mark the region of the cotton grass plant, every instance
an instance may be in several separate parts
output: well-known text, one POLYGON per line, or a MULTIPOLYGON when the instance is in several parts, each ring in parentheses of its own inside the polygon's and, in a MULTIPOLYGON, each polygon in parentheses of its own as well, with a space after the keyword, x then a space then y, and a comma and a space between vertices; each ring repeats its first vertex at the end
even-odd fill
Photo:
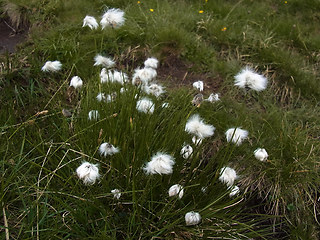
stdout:
MULTIPOLYGON (((128 83, 126 87, 127 91, 120 93, 121 84, 108 82, 101 84, 98 78, 88 79, 82 90, 75 117, 69 118, 59 114, 48 121, 58 121, 62 130, 52 136, 53 141, 40 143, 41 149, 34 145, 28 146, 33 156, 27 163, 33 162, 28 171, 36 175, 27 188, 23 187, 18 191, 25 196, 24 200, 36 215, 30 216, 31 222, 36 222, 34 234, 42 238, 52 236, 52 231, 42 231, 46 227, 60 226, 54 232, 57 237, 93 237, 109 236, 116 238, 141 237, 145 239, 156 236, 170 239, 172 232, 182 237, 185 231, 196 239, 203 234, 208 237, 214 235, 235 237, 265 235, 264 230, 254 226, 259 223, 246 220, 241 214, 242 202, 241 197, 229 197, 230 190, 218 181, 219 168, 214 166, 226 165, 223 158, 221 162, 211 159, 211 164, 204 164, 201 155, 210 141, 208 136, 201 146, 196 146, 192 157, 185 159, 180 155, 181 147, 185 142, 191 143, 191 136, 184 130, 189 117, 198 110, 190 102, 192 95, 183 91, 170 93, 165 99, 149 96, 154 102, 154 114, 146 114, 136 109, 136 104, 145 94, 140 88, 128 83), (171 164, 169 171, 149 170, 148 163, 162 157, 171 164), (116 92, 118 97, 110 103, 97 101, 96 94, 100 91, 109 91, 116 92), (177 198, 170 197, 167 189, 176 184, 183 185, 183 198, 180 190, 177 198), (92 121, 87 117, 92 108, 99 112, 99 119, 92 121), (229 232, 220 232, 213 222, 224 226, 229 232), (164 100, 169 103, 169 108, 161 108, 164 100), (46 218, 46 223, 38 222, 40 218, 46 218), (207 186, 207 190, 204 194, 200 188, 207 186), (236 224, 231 227, 230 222, 236 224)), ((29 134, 26 138, 28 142, 33 143, 29 134)), ((19 236, 32 235, 27 231, 19 236)), ((23 221, 25 228, 32 227, 23 221)), ((21 171, 20 166, 15 167, 21 171)))
MULTIPOLYGON (((172 93, 164 99, 153 96, 148 96, 153 102, 154 106, 152 114, 147 114, 136 108, 137 104, 146 94, 140 88, 129 83, 125 86, 127 91, 120 93, 121 86, 116 83, 108 82, 106 88, 114 90, 119 94, 115 101, 108 103, 98 102, 91 91, 83 98, 83 109, 79 113, 79 119, 74 126, 78 151, 84 153, 101 165, 101 177, 98 183, 92 185, 92 194, 87 196, 94 202, 106 202, 100 207, 106 208, 102 212, 107 211, 116 219, 123 215, 128 219, 126 224, 120 218, 117 222, 100 223, 96 224, 108 224, 108 229, 118 228, 116 236, 131 236, 137 234, 145 238, 155 236, 169 237, 169 233, 173 231, 179 236, 185 229, 197 238, 197 230, 189 227, 199 224, 212 227, 211 222, 220 219, 219 223, 229 221, 224 215, 229 213, 222 208, 226 207, 243 221, 240 212, 241 201, 239 197, 230 198, 229 193, 232 191, 218 181, 220 169, 213 167, 226 164, 223 160, 210 165, 204 164, 200 154, 205 150, 210 137, 213 133, 213 127, 208 125, 210 133, 201 146, 194 146, 195 150, 192 156, 186 159, 181 155, 181 147, 186 142, 191 143, 192 136, 185 131, 185 126, 196 109, 190 102, 192 95, 183 93, 172 93), (121 148, 117 154, 100 157, 101 147, 106 141, 121 148), (82 112, 94 108, 100 112, 100 120, 94 124, 82 116, 82 112), (109 194, 114 189, 121 189, 122 194, 116 205, 111 204, 114 200, 114 196, 109 194), (177 191, 179 198, 170 198, 173 194, 172 186, 180 186, 184 186, 177 191), (160 107, 165 100, 170 103, 168 108, 160 107), (205 194, 200 189, 204 186, 209 187, 205 194), (190 212, 195 212, 196 216, 189 218, 190 212), (147 227, 151 230, 146 233, 141 232, 147 227), (127 223, 132 230, 126 229, 127 223), (109 189, 104 194, 103 189, 109 189), (104 143, 99 147, 98 142, 104 143), (181 109, 183 105, 187 106, 181 109)), ((249 226, 253 227, 252 223, 246 221, 233 233, 235 237, 240 233, 250 236, 252 233, 249 226)), ((100 84, 95 78, 89 85, 100 84)), ((205 233, 208 237, 212 234, 213 229, 205 233)), ((200 124, 204 124, 202 118, 200 124)))

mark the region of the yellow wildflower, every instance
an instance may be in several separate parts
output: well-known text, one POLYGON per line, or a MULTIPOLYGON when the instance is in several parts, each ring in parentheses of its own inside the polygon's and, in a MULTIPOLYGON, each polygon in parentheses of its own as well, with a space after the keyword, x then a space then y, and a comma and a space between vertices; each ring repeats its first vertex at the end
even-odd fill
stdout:
POLYGON ((228 28, 224 27, 220 30, 222 31, 226 31, 227 29, 228 28))
POLYGON ((151 12, 154 12, 154 9, 150 9, 151 12))
POLYGON ((200 10, 199 13, 201 14, 205 11, 202 10, 200 10))
POLYGON ((142 1, 137 1, 138 4, 142 3, 140 2, 142 1))

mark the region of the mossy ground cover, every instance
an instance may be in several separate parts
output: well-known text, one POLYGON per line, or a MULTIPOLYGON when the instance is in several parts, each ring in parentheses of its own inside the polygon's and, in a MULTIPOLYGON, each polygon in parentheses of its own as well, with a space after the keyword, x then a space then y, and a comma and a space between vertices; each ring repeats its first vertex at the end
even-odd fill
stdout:
POLYGON ((34 0, 27 4, 17 0, 1 0, 1 16, 12 21, 14 28, 29 26, 29 38, 16 53, 1 56, 0 98, 2 105, 0 115, 1 137, 1 238, 26 239, 106 239, 283 239, 317 239, 319 227, 319 136, 320 132, 319 79, 319 44, 318 33, 320 2, 313 0, 269 1, 168 1, 84 1, 34 0), (159 61, 157 82, 165 86, 166 93, 159 98, 148 95, 133 84, 101 83, 99 76, 101 67, 93 66, 95 54, 108 55, 116 61, 116 68, 132 77, 133 72, 149 57, 156 57, 159 61), (82 19, 89 14, 99 19, 108 7, 122 9, 125 13, 126 23, 119 28, 96 29, 82 28, 82 19), (244 66, 249 66, 268 78, 268 88, 262 92, 247 91, 234 86, 234 77, 244 66), (214 135, 199 145, 192 144, 190 133, 185 132, 185 124, 192 114, 199 114, 205 122, 215 127, 214 135), (168 153, 175 158, 173 173, 168 175, 146 175, 143 168, 153 155, 160 151, 168 153), (94 185, 85 186, 74 172, 83 161, 99 164, 100 178, 94 185), (220 169, 225 166, 235 168, 239 177, 235 183, 241 190, 237 196, 229 197, 230 190, 219 181, 220 169), (204 80, 204 96, 208 97, 211 92, 220 93, 220 101, 214 103, 204 102, 199 106, 192 106, 191 101, 198 91, 192 88, 192 82, 204 80), (226 142, 225 131, 232 127, 240 127, 249 131, 249 139, 239 146, 226 142), (140 113, 136 108, 137 100, 147 96, 156 104, 153 114, 140 113), (105 141, 119 147, 120 153, 105 158, 99 154, 99 147, 105 141), (40 69, 47 60, 59 60, 64 65, 58 73, 44 73, 40 69), (199 212, 203 220, 197 226, 186 226, 184 215, 191 211, 199 212), (168 197, 168 188, 174 184, 184 185, 185 193, 181 199, 168 197), (116 99, 109 103, 99 102, 95 99, 99 92, 116 93, 116 99), (79 90, 69 90, 70 79, 76 75, 83 79, 85 85, 79 90), (254 158, 253 151, 260 147, 267 149, 269 156, 265 163, 254 158), (185 143, 191 144, 194 150, 192 157, 186 160, 179 153, 185 143), (98 110, 100 115, 98 121, 87 120, 89 110, 98 110), (114 199, 111 189, 121 189, 121 199, 114 199), (63 108, 69 110, 72 116, 65 117, 61 112, 63 108), (162 108, 163 103, 169 103, 169 108, 162 108))

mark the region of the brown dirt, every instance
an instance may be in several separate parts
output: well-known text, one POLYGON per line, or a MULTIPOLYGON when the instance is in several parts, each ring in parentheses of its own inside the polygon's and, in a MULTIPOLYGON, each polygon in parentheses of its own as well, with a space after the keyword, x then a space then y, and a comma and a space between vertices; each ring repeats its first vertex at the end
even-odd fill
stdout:
POLYGON ((9 22, 5 19, 0 19, 0 55, 5 53, 7 52, 12 54, 15 50, 16 45, 22 42, 26 39, 26 30, 20 30, 18 31, 11 27, 9 22))
MULTIPOLYGON (((160 64, 157 70, 157 80, 164 83, 171 88, 179 88, 184 86, 192 88, 192 83, 201 79, 204 83, 204 92, 207 93, 218 92, 222 84, 223 80, 221 76, 210 73, 201 73, 196 71, 195 64, 190 63, 180 57, 181 56, 180 52, 176 50, 171 47, 164 47, 159 51, 161 56, 156 56, 160 64)), ((118 66, 119 69, 124 70, 134 69, 143 66, 143 62, 146 58, 150 57, 150 52, 148 48, 138 46, 133 48, 129 47, 127 50, 123 52, 119 59, 116 59, 116 62, 121 62, 123 67, 118 66)))
POLYGON ((212 92, 217 92, 221 86, 222 78, 218 76, 213 76, 212 73, 201 73, 197 72, 193 69, 195 65, 181 59, 178 54, 173 54, 173 53, 166 56, 161 59, 159 68, 157 70, 159 80, 166 83, 170 85, 174 88, 179 88, 183 86, 188 86, 192 87, 193 82, 200 80, 204 82, 204 91, 209 93, 212 92))

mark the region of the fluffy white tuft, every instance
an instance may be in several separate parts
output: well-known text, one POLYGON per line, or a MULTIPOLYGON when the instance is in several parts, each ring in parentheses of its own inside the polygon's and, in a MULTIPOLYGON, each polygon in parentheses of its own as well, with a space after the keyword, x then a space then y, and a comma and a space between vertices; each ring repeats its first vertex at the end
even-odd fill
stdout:
POLYGON ((197 146, 202 144, 203 139, 201 138, 199 138, 195 136, 192 137, 192 142, 197 146))
POLYGON ((97 54, 94 58, 94 62, 95 60, 94 66, 102 65, 103 66, 107 68, 110 68, 114 66, 115 64, 115 63, 111 58, 103 56, 99 54, 97 54))
POLYGON ((59 61, 47 61, 41 69, 44 72, 56 72, 60 70, 61 70, 62 66, 61 62, 59 61))
POLYGON ((227 167, 223 167, 225 168, 221 168, 220 173, 220 175, 219 180, 223 183, 224 183, 229 187, 233 185, 235 180, 238 178, 238 177, 235 170, 233 168, 227 167))
POLYGON ((235 79, 235 85, 241 88, 249 87, 250 88, 257 91, 261 91, 266 89, 267 85, 268 82, 266 77, 255 72, 248 67, 247 67, 243 69, 234 77, 235 79))
POLYGON ((266 161, 268 157, 268 155, 267 151, 263 148, 259 148, 254 151, 254 155, 256 159, 262 161, 266 161))
POLYGON ((100 102, 102 101, 108 103, 113 102, 116 98, 117 95, 116 92, 114 92, 110 94, 105 95, 107 94, 103 93, 99 93, 96 97, 96 99, 100 102))
POLYGON ((135 69, 132 80, 132 84, 136 85, 145 84, 149 84, 147 83, 155 78, 156 78, 157 74, 156 70, 152 68, 146 67, 141 69, 139 68, 135 69))
POLYGON ((199 90, 199 91, 203 91, 204 87, 203 81, 199 81, 201 80, 198 81, 193 83, 193 87, 199 90))
POLYGON ((142 112, 152 114, 154 111, 155 106, 153 102, 150 99, 146 98, 142 98, 141 100, 137 101, 136 107, 139 112, 142 112))
POLYGON ((96 181, 100 176, 98 166, 97 164, 92 164, 88 162, 83 162, 76 170, 77 175, 83 182, 83 183, 87 185, 91 185, 95 183, 96 181))
POLYGON ((114 92, 110 94, 107 94, 106 97, 106 102, 108 103, 112 102, 116 99, 117 95, 117 94, 118 93, 114 92))
POLYGON ((204 138, 212 136, 214 133, 215 127, 211 125, 205 124, 198 114, 193 114, 188 120, 185 127, 185 131, 198 137, 199 138, 204 139, 204 138))
POLYGON ((113 195, 115 199, 120 199, 121 195, 121 191, 118 189, 114 189, 112 190, 111 191, 111 192, 113 195))
POLYGON ((218 92, 217 94, 211 93, 209 97, 206 99, 204 100, 207 101, 208 101, 212 103, 219 101, 220 101, 219 94, 218 92))
POLYGON ((240 190, 238 186, 234 186, 230 187, 231 192, 229 194, 230 197, 232 197, 236 195, 240 192, 240 190))
POLYGON ((93 110, 89 111, 88 115, 88 119, 91 120, 98 120, 100 116, 98 110, 93 110))
POLYGON ((187 159, 192 155, 193 151, 193 147, 192 149, 191 145, 184 145, 180 152, 180 153, 184 159, 187 159))
POLYGON ((116 69, 113 73, 113 81, 116 82, 117 82, 123 85, 125 83, 128 81, 128 77, 126 73, 124 73, 121 71, 116 71, 116 69))
POLYGON ((87 15, 83 20, 83 24, 82 28, 83 27, 87 26, 91 28, 89 29, 97 29, 99 25, 96 20, 93 16, 89 16, 87 15))
POLYGON ((144 62, 144 66, 147 68, 151 68, 156 69, 158 66, 158 60, 155 58, 149 58, 144 62))
POLYGON ((168 108, 170 106, 168 102, 164 102, 161 106, 163 107, 161 108, 168 108))
POLYGON ((244 140, 248 138, 248 131, 244 130, 240 128, 231 128, 227 130, 225 134, 226 136, 227 142, 229 142, 231 141, 237 145, 241 145, 244 140))
POLYGON ((115 71, 108 70, 108 72, 106 68, 103 68, 100 73, 100 75, 101 83, 112 82, 117 82, 123 85, 124 83, 128 81, 128 77, 127 74, 124 73, 120 71, 121 72, 114 70, 115 71))
POLYGON ((203 193, 206 193, 208 189, 208 187, 202 187, 201 190, 203 193))
POLYGON ((144 168, 144 170, 146 173, 147 174, 171 174, 173 171, 173 166, 175 163, 174 158, 170 155, 160 152, 159 152, 152 157, 150 162, 148 162, 144 168))
POLYGON ((70 82, 70 86, 74 87, 75 89, 80 88, 83 86, 83 82, 81 78, 78 76, 73 76, 70 82))
POLYGON ((184 193, 184 188, 180 185, 178 184, 174 184, 176 185, 172 185, 169 189, 168 191, 169 197, 170 197, 178 195, 179 199, 181 199, 183 197, 184 193))
POLYGON ((123 11, 119 9, 114 8, 110 9, 104 13, 100 22, 102 29, 109 26, 113 28, 117 28, 123 25, 125 21, 124 15, 124 11, 123 11))
POLYGON ((187 226, 196 225, 200 223, 201 219, 201 217, 199 213, 197 212, 192 211, 185 214, 185 221, 187 226))
POLYGON ((99 102, 104 101, 106 101, 106 98, 105 93, 99 93, 96 97, 96 98, 99 102))
POLYGON ((100 73, 100 79, 101 83, 113 82, 114 81, 112 71, 105 69, 107 68, 102 68, 101 72, 100 73))
POLYGON ((104 156, 106 157, 108 155, 113 155, 119 152, 119 149, 118 148, 113 146, 112 144, 105 142, 106 143, 102 143, 99 148, 99 153, 104 156))
POLYGON ((144 90, 147 94, 151 94, 157 97, 159 97, 165 92, 162 86, 154 83, 153 84, 147 85, 145 85, 143 89, 144 89, 144 90))

